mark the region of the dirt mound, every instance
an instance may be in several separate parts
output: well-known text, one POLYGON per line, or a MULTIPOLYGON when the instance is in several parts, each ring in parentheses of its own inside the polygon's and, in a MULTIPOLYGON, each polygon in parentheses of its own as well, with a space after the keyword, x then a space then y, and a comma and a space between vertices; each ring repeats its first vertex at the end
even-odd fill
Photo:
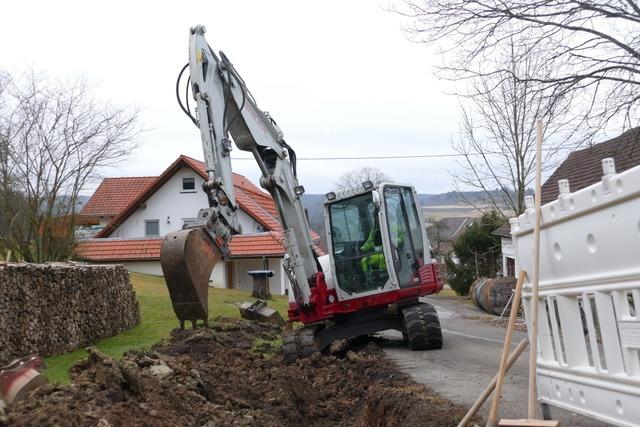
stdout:
POLYGON ((211 329, 191 331, 174 331, 170 340, 159 344, 148 351, 130 351, 120 361, 110 358, 91 348, 88 358, 76 364, 71 371, 72 383, 67 386, 48 385, 36 391, 23 401, 9 408, 4 425, 80 425, 84 426, 169 425, 221 426, 225 425, 271 426, 294 425, 342 425, 391 426, 411 424, 440 426, 455 425, 464 414, 463 409, 417 385, 385 359, 376 344, 360 345, 357 352, 340 349, 341 358, 318 355, 289 366, 285 365, 277 349, 282 330, 276 326, 239 320, 222 319, 211 329))

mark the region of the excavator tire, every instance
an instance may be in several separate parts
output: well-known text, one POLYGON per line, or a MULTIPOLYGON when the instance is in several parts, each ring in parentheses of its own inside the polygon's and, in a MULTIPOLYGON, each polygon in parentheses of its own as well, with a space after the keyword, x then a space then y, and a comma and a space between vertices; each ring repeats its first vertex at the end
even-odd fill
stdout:
POLYGON ((315 335, 320 328, 316 325, 309 325, 297 329, 293 329, 285 332, 283 339, 283 351, 285 363, 290 364, 294 363, 296 360, 309 357, 318 351, 315 339, 315 335))
POLYGON ((435 309, 431 304, 425 303, 419 303, 402 309, 403 324, 404 328, 403 335, 405 336, 410 348, 414 351, 425 350, 441 349, 443 345, 442 334, 438 315, 435 309))

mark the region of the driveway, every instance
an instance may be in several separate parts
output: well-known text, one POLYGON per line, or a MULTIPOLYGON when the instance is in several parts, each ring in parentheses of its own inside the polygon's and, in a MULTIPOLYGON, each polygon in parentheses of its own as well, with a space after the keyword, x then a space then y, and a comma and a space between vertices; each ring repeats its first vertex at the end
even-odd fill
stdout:
MULTIPOLYGON (((389 339, 384 351, 401 369, 412 376, 414 380, 428 386, 438 393, 457 403, 470 407, 493 377, 497 371, 506 328, 491 326, 487 321, 495 317, 481 311, 474 306, 457 298, 433 296, 424 299, 436 307, 440 317, 443 332, 444 346, 443 350, 414 352, 400 342, 402 338, 400 333, 393 331, 384 331, 383 336, 389 339)), ((503 418, 526 418, 528 386, 528 363, 529 353, 527 348, 506 375, 499 415, 503 418)), ((592 420, 552 407, 552 416, 562 421, 565 426, 603 426, 602 422, 592 420)), ((513 348, 521 339, 526 338, 526 333, 515 331, 513 339, 513 348)), ((480 410, 480 415, 486 419, 492 396, 480 410)))

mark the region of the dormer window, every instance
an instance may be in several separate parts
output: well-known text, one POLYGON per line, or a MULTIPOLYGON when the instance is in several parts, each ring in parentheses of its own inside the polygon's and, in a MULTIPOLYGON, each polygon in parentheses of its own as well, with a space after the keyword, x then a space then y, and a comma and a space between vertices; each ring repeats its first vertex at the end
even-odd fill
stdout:
POLYGON ((183 177, 182 180, 182 192, 191 193, 192 193, 196 192, 195 183, 195 178, 193 177, 183 177))

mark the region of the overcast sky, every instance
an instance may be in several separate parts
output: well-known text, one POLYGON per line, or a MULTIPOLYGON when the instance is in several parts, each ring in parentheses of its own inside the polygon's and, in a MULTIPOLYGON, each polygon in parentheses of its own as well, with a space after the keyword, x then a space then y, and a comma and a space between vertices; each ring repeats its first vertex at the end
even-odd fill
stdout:
MULTIPOLYGON (((188 31, 190 26, 203 23, 207 28, 207 39, 214 50, 223 50, 243 77, 261 109, 271 112, 299 157, 436 154, 451 152, 450 141, 458 129, 457 99, 444 94, 447 88, 432 75, 433 66, 442 60, 426 46, 410 42, 403 30, 407 20, 385 10, 387 0, 304 2, 300 1, 170 2, 113 1, 105 2, 37 2, 21 0, 3 5, 3 22, 0 28, 0 66, 12 72, 19 72, 30 66, 56 77, 86 75, 97 87, 97 97, 119 105, 131 105, 140 109, 141 125, 147 130, 141 137, 141 147, 132 154, 130 162, 103 173, 107 176, 159 175, 180 153, 202 159, 199 132, 179 108, 174 95, 175 81, 180 68, 188 61, 188 31)), ((301 161, 298 168, 300 181, 309 193, 325 193, 342 172, 367 165, 378 167, 397 181, 413 183, 420 192, 439 193, 451 190, 450 171, 456 167, 451 159, 406 159, 396 160, 301 161)), ((252 161, 234 160, 233 170, 256 181, 260 174, 252 161)), ((237 149, 232 152, 234 157, 248 157, 237 149)))

